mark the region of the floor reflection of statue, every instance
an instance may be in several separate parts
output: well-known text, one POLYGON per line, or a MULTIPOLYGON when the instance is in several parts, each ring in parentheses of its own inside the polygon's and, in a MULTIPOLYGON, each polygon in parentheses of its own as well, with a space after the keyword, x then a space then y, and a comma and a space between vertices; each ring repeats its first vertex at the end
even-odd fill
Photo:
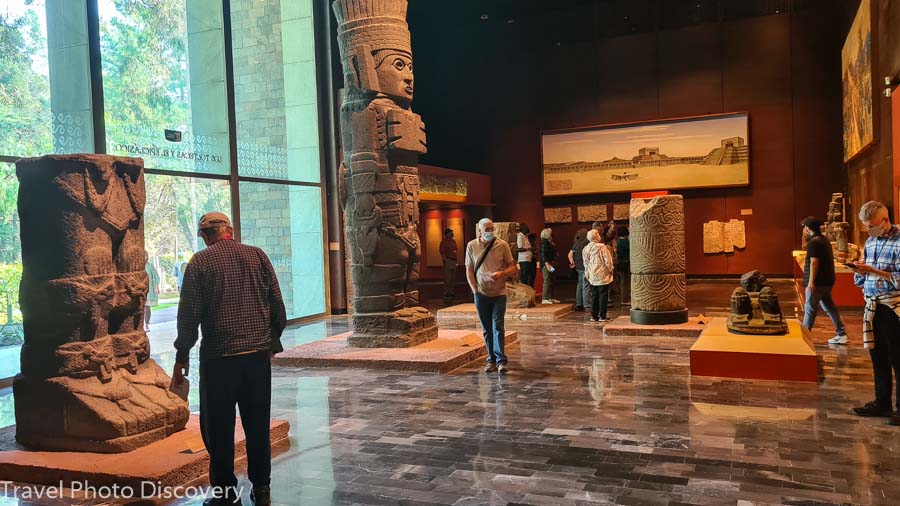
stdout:
POLYGON ((774 289, 768 282, 767 278, 758 271, 752 271, 743 275, 741 279, 741 286, 734 290, 731 300, 731 314, 728 319, 727 326, 733 332, 745 334, 772 335, 783 334, 787 332, 787 325, 781 310, 777 294, 774 289))
POLYGON ((333 4, 338 23, 338 39, 344 71, 346 93, 341 112, 344 160, 341 166, 341 192, 350 253, 350 273, 354 289, 353 333, 349 341, 352 347, 407 347, 430 340, 438 336, 435 318, 426 310, 417 306, 420 298, 416 286, 419 275, 420 245, 417 229, 419 218, 419 193, 418 156, 426 152, 425 124, 411 109, 414 87, 413 65, 410 36, 406 21, 407 0, 336 0, 333 4))
POLYGON ((21 352, 21 373, 14 382, 17 439, 26 446, 37 449, 122 453, 165 437, 185 427, 189 414, 186 403, 168 391, 169 378, 150 357, 149 341, 143 327, 143 310, 149 287, 145 263, 143 215, 145 196, 142 160, 96 155, 70 155, 21 160, 17 165, 23 270, 20 297, 26 339, 21 352))

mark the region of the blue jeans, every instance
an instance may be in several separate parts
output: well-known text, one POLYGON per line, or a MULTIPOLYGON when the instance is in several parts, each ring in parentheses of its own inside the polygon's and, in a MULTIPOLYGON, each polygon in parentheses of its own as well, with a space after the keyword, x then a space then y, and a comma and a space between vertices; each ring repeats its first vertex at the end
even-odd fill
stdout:
POLYGON ((504 322, 507 300, 505 295, 490 297, 476 292, 474 300, 479 319, 482 326, 485 345, 488 353, 487 362, 499 365, 509 362, 504 352, 505 346, 505 333, 504 322))
POLYGON ((806 299, 804 321, 804 325, 807 329, 812 330, 816 319, 819 306, 821 306, 824 311, 831 319, 838 336, 845 336, 846 332, 845 327, 831 294, 833 286, 817 286, 814 290, 806 289, 806 299))
POLYGON ((583 308, 586 304, 585 295, 585 285, 586 281, 584 275, 586 271, 576 269, 576 287, 575 306, 579 308, 583 308))

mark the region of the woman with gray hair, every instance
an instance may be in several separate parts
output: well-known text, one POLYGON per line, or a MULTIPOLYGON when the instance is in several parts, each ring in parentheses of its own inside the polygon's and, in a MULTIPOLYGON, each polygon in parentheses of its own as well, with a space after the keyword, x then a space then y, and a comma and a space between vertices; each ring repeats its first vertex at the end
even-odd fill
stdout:
POLYGON ((602 241, 602 236, 595 228, 586 234, 590 245, 584 248, 583 255, 585 270, 585 275, 590 286, 591 304, 591 322, 608 322, 607 311, 609 299, 609 289, 613 281, 614 263, 608 248, 602 241))
POLYGON ((542 289, 542 304, 557 304, 561 301, 552 298, 552 290, 556 269, 555 262, 558 255, 556 245, 552 238, 552 229, 546 228, 541 231, 541 269, 543 286, 542 289))

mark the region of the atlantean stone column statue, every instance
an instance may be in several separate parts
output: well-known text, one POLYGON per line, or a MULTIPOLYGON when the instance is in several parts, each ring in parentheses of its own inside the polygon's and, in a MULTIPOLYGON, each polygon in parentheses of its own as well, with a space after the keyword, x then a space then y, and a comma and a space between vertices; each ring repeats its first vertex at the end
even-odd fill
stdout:
POLYGON ((685 228, 682 195, 669 195, 643 199, 632 199, 630 209, 630 246, 632 281, 632 302, 631 319, 633 323, 646 325, 683 323, 688 321, 688 312, 686 308, 686 291, 685 228))
POLYGON ((434 316, 418 304, 417 283, 421 248, 417 230, 419 218, 419 195, 418 156, 427 152, 424 123, 411 109, 414 82, 410 34, 406 22, 407 0, 337 0, 332 4, 338 23, 338 38, 345 79, 345 96, 341 109, 341 120, 344 160, 341 166, 341 193, 350 252, 350 272, 353 285, 353 332, 348 342, 353 347, 409 347, 437 338, 437 328, 434 316))
POLYGON ((126 452, 161 439, 184 428, 190 414, 186 402, 169 391, 170 379, 150 357, 149 339, 143 329, 143 309, 148 290, 143 218, 145 191, 142 160, 101 155, 66 155, 27 159, 17 162, 23 272, 20 290, 20 302, 24 323, 24 344, 21 351, 21 373, 13 380, 17 441, 32 449, 109 453, 126 452))

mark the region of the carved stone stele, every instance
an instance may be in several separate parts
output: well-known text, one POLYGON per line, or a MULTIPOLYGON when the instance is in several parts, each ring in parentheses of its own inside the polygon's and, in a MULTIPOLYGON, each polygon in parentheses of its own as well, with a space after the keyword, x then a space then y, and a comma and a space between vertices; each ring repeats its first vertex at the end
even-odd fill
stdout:
POLYGON ((632 199, 630 209, 630 246, 632 281, 632 300, 631 321, 637 324, 672 324, 687 322, 686 296, 685 229, 682 195, 668 195, 644 199, 632 199))
POLYGON ((145 202, 143 160, 97 155, 64 155, 20 160, 17 164, 19 183, 18 209, 21 225, 23 273, 20 289, 20 303, 24 325, 24 344, 21 351, 21 373, 13 380, 17 441, 32 449, 109 453, 126 452, 161 439, 184 428, 190 414, 186 402, 168 390, 170 379, 150 357, 149 339, 143 329, 143 312, 149 284, 145 263, 143 211, 145 202))
MULTIPOLYGON (((506 280, 507 308, 514 309, 520 309, 535 307, 535 290, 531 287, 525 284, 521 283, 518 275, 514 274, 506 280)), ((515 222, 494 222, 494 229, 495 237, 506 241, 509 245, 514 261, 518 258, 517 236, 519 232, 519 223, 515 222)), ((476 238, 481 233, 476 230, 476 238)))
POLYGON ((341 109, 343 160, 340 170, 341 196, 350 254, 350 274, 353 287, 353 332, 348 342, 353 347, 407 347, 437 338, 437 325, 433 315, 419 305, 419 295, 416 285, 419 276, 421 247, 418 235, 420 181, 417 167, 418 156, 427 152, 424 122, 411 109, 414 87, 413 65, 410 36, 406 20, 407 0, 335 0, 332 5, 338 24, 338 39, 346 90, 341 109))

